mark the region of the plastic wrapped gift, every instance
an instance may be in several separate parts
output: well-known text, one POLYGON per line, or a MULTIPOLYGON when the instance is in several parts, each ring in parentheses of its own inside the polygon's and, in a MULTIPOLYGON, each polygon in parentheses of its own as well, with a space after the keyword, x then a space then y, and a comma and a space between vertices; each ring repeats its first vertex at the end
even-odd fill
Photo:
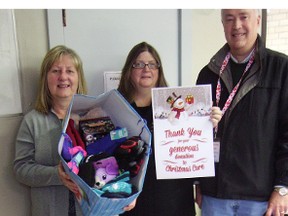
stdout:
POLYGON ((130 105, 117 90, 112 90, 96 97, 84 95, 74 95, 66 116, 64 121, 63 132, 58 145, 58 151, 65 170, 76 184, 77 184, 80 190, 80 194, 76 194, 77 201, 79 202, 83 215, 88 216, 92 215, 111 216, 123 213, 123 208, 131 203, 134 199, 138 197, 142 190, 148 162, 149 158, 149 153, 151 146, 151 134, 143 119, 140 116, 130 105), (135 187, 137 192, 132 194, 128 197, 124 198, 111 198, 103 197, 87 184, 77 175, 70 169, 61 154, 66 134, 66 130, 68 123, 71 114, 80 114, 86 112, 96 107, 99 107, 103 109, 111 119, 114 124, 120 127, 126 128, 128 132, 128 137, 137 136, 140 134, 141 138, 148 146, 144 159, 139 172, 136 176, 131 178, 131 184, 135 187))

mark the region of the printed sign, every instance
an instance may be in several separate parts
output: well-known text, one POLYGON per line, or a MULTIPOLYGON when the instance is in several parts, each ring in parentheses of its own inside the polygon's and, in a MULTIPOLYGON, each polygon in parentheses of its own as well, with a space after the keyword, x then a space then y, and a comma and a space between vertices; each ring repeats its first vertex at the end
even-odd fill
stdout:
POLYGON ((121 78, 121 71, 108 71, 104 72, 104 92, 107 92, 113 89, 117 89, 121 78))
POLYGON ((152 101, 154 125, 154 147, 156 166, 157 179, 167 179, 188 178, 197 177, 214 176, 213 133, 213 126, 210 117, 212 98, 210 85, 198 85, 200 86, 188 87, 158 88, 152 88, 152 101))

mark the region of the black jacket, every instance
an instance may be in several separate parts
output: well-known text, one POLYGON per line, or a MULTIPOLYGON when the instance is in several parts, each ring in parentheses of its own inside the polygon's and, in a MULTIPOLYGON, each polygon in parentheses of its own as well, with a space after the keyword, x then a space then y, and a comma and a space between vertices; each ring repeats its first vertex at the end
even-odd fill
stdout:
MULTIPOLYGON (((274 185, 284 185, 288 186, 288 60, 287 56, 265 48, 259 36, 257 40, 255 61, 245 77, 228 110, 227 110, 219 124, 217 136, 221 138, 220 157, 219 163, 215 164, 216 173, 215 177, 205 178, 200 179, 202 192, 205 195, 227 199, 237 199, 267 201, 272 193, 274 185)), ((197 84, 212 84, 212 90, 213 100, 215 103, 215 92, 220 68, 225 57, 229 50, 228 44, 225 44, 216 54, 211 60, 209 64, 201 70, 197 80, 197 84)), ((232 91, 233 85, 229 63, 221 77, 222 89, 220 103, 220 108, 222 109, 230 92, 232 91)))

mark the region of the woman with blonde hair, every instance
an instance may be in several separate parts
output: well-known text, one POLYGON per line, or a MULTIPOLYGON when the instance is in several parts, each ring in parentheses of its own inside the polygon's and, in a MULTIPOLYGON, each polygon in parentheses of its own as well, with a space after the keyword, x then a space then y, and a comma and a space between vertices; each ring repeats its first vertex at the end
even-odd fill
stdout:
MULTIPOLYGON (((60 159, 58 152, 58 143, 62 130, 62 123, 67 111, 69 105, 74 94, 87 94, 86 83, 83 71, 82 61, 75 51, 65 46, 59 45, 48 51, 42 62, 38 94, 36 101, 35 108, 25 115, 23 120, 20 126, 16 140, 16 149, 14 164, 14 170, 17 180, 31 188, 31 208, 32 216, 44 216, 75 215, 75 209, 71 209, 75 203, 72 192, 77 192, 77 186, 72 182, 59 163, 60 159)), ((77 215, 81 215, 80 210, 76 208, 77 215)))

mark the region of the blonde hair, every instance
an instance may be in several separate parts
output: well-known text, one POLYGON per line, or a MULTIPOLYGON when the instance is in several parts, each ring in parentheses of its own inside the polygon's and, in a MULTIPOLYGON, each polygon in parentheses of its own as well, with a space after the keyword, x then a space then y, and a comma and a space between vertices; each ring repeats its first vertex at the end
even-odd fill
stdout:
POLYGON ((52 97, 48 87, 47 76, 48 72, 51 68, 53 64, 63 56, 68 55, 72 58, 73 62, 78 74, 78 83, 77 94, 87 94, 87 90, 86 81, 84 76, 82 60, 81 59, 75 51, 67 47, 62 45, 58 45, 48 51, 42 62, 41 68, 41 72, 38 87, 38 92, 36 101, 35 105, 35 109, 40 112, 47 115, 52 106, 52 97))

